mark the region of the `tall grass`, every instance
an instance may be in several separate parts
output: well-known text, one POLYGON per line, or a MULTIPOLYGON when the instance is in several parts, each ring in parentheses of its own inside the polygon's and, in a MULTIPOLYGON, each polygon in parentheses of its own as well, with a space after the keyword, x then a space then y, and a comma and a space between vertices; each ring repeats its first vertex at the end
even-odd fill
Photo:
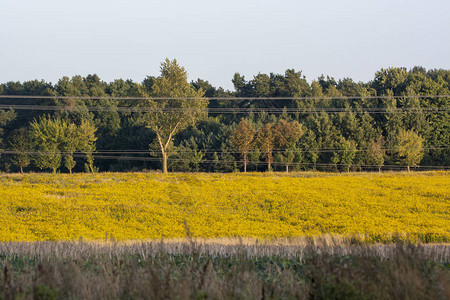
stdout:
POLYGON ((450 299, 450 245, 428 244, 413 244, 399 241, 395 244, 366 244, 347 239, 336 240, 331 237, 318 239, 299 239, 264 241, 245 239, 195 240, 179 240, 119 243, 110 240, 102 243, 86 242, 18 242, 0 243, 0 261, 2 268, 0 279, 0 297, 6 299, 224 299, 450 299))

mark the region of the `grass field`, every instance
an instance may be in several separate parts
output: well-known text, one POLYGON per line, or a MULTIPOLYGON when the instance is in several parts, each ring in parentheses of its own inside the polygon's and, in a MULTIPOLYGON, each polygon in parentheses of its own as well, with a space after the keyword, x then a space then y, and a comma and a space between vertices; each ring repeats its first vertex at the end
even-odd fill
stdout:
POLYGON ((435 244, 417 245, 400 242, 392 245, 355 245, 351 240, 334 242, 332 238, 311 243, 295 239, 288 244, 249 244, 229 238, 221 241, 227 244, 196 243, 192 241, 176 242, 163 241, 134 243, 88 242, 0 242, 0 299, 356 299, 448 299, 450 294, 449 246, 435 244))
POLYGON ((309 236, 328 234, 347 236, 358 236, 370 241, 389 242, 395 234, 417 236, 426 242, 448 242, 450 238, 450 172, 392 173, 381 174, 371 173, 329 174, 305 172, 286 175, 277 173, 233 174, 161 174, 155 173, 51 174, 1 175, 0 180, 0 227, 0 241, 33 241, 68 240, 103 240, 112 238, 119 241, 185 237, 187 223, 190 236, 207 238, 236 236, 262 238, 309 236))

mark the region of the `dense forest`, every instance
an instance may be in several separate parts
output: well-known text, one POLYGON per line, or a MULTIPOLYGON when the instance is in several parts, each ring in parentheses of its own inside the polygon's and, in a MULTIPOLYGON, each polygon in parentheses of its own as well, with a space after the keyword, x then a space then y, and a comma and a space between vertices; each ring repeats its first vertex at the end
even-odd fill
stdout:
POLYGON ((443 169, 450 167, 450 70, 437 69, 427 70, 421 67, 380 69, 368 83, 356 82, 349 78, 337 80, 326 75, 310 82, 300 72, 290 69, 283 74, 257 74, 249 81, 237 72, 232 79, 235 91, 228 91, 213 86, 206 80, 198 79, 189 83, 186 70, 175 61, 167 60, 161 64, 161 73, 157 76, 147 76, 141 83, 120 79, 107 83, 95 75, 63 77, 55 84, 43 81, 7 82, 0 85, 0 168, 5 172, 50 171, 59 172, 136 171, 148 170, 220 172, 273 170, 282 171, 317 169, 327 171, 370 171, 404 169, 443 169))

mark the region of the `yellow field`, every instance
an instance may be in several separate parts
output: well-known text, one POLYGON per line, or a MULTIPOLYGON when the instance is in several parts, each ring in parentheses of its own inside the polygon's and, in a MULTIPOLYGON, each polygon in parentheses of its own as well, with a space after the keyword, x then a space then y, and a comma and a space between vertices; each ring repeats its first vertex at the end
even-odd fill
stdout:
POLYGON ((298 173, 289 175, 275 174, 190 174, 122 173, 55 175, 50 174, 4 175, 0 176, 0 241, 66 240, 83 239, 102 239, 111 235, 118 240, 127 240, 182 237, 186 236, 185 219, 193 237, 221 237, 236 236, 266 238, 303 236, 327 233, 347 236, 363 234, 373 240, 385 240, 393 233, 412 234, 433 241, 450 241, 450 172, 424 172, 423 173, 351 174, 298 173))

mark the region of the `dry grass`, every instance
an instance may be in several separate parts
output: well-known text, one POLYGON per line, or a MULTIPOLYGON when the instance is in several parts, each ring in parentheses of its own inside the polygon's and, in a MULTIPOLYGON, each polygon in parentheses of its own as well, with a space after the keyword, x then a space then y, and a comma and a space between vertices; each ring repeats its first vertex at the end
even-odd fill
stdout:
POLYGON ((113 241, 103 242, 20 242, 0 243, 0 261, 3 271, 0 277, 0 298, 7 299, 176 299, 397 299, 446 299, 450 296, 449 245, 431 244, 414 244, 399 242, 395 244, 371 245, 360 243, 354 244, 354 240, 337 240, 328 237, 314 241, 303 239, 266 241, 262 243, 256 240, 242 239, 196 240, 180 240, 118 243, 113 241))

